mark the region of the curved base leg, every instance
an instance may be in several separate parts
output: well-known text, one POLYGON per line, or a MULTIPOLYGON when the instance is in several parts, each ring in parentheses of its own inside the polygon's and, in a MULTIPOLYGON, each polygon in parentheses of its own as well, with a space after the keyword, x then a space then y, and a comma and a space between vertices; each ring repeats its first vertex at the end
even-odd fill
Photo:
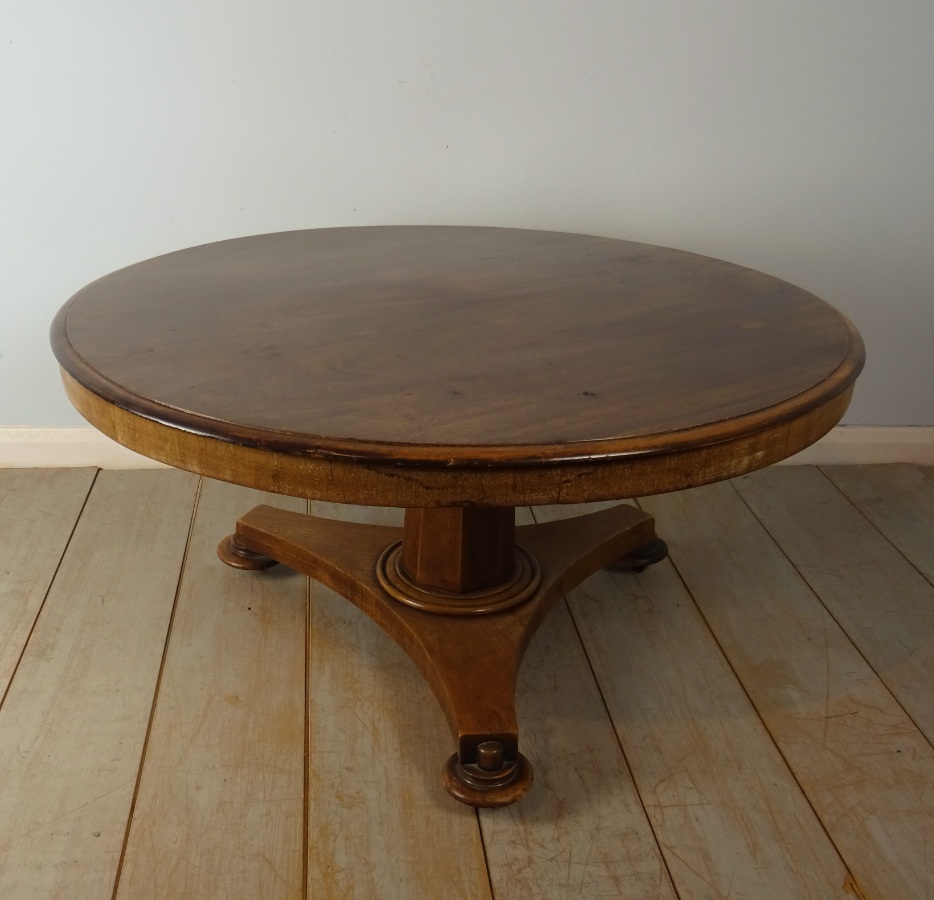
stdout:
POLYGON ((384 588, 376 562, 403 534, 399 528, 338 522, 261 506, 242 516, 228 545, 239 561, 244 550, 256 556, 247 567, 258 568, 260 560, 276 560, 313 577, 349 600, 382 626, 414 661, 434 691, 451 727, 458 751, 444 764, 443 785, 454 798, 473 806, 495 807, 512 803, 528 791, 532 783, 531 763, 519 752, 515 694, 518 671, 526 647, 551 608, 575 585, 614 559, 635 559, 636 550, 655 543, 654 519, 633 506, 622 505, 580 517, 514 528, 514 547, 533 561, 541 574, 528 596, 515 605, 490 611, 474 602, 465 616, 464 605, 477 592, 434 591, 435 608, 416 607, 398 599, 384 588))

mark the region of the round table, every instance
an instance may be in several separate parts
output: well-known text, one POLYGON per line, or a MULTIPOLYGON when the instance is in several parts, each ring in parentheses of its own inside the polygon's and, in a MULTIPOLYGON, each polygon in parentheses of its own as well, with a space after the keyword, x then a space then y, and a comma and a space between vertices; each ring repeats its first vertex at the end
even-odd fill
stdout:
POLYGON ((443 783, 456 798, 476 806, 512 803, 531 786, 531 767, 518 748, 514 687, 522 653, 547 611, 574 585, 607 563, 640 570, 666 555, 651 517, 627 503, 568 520, 516 527, 515 506, 633 498, 722 480, 784 459, 816 441, 843 417, 865 357, 859 334, 839 312, 802 289, 749 269, 676 250, 598 237, 526 230, 458 227, 373 227, 310 230, 249 237, 182 250, 122 269, 80 290, 61 310, 52 327, 52 341, 70 400, 93 426, 131 449, 183 469, 268 491, 320 500, 406 508, 402 529, 335 522, 261 506, 245 514, 218 550, 225 563, 249 570, 285 563, 335 589, 380 623, 415 661, 434 690, 453 730, 457 750, 443 767, 443 783))

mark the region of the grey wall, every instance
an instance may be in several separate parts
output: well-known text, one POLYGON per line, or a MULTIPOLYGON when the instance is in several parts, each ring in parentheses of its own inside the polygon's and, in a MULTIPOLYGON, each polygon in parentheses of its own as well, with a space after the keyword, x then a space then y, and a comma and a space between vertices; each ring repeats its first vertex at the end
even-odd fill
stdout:
POLYGON ((488 224, 589 232, 675 246, 756 267, 806 287, 843 309, 864 332, 871 358, 847 421, 854 424, 933 425, 934 249, 934 2, 774 0, 747 2, 668 0, 471 0, 164 0, 149 4, 111 0, 9 2, 0 11, 0 426, 80 424, 62 393, 45 335, 56 308, 85 282, 124 264, 184 246, 257 232, 332 225, 399 223, 488 224))

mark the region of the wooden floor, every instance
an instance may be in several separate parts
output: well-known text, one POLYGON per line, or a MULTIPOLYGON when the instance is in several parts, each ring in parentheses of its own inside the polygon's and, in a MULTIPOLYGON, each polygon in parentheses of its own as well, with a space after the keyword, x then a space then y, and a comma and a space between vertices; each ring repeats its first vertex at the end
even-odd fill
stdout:
MULTIPOLYGON (((642 501, 671 547, 671 559, 641 575, 597 573, 553 613, 528 651, 518 697, 523 747, 537 771, 534 790, 516 807, 478 813, 451 800, 440 787, 439 768, 453 747, 442 716, 408 659, 378 628, 342 599, 288 570, 239 574, 216 560, 215 544, 262 494, 172 471, 2 470, 0 479, 0 899, 23 898, 428 898, 696 898, 925 900, 934 889, 934 471, 896 466, 868 468, 775 468, 725 484, 642 501)), ((400 512, 313 504, 319 513, 372 521, 398 521, 400 512)), ((582 511, 563 507, 519 512, 540 519, 582 511)), ((271 497, 272 502, 303 511, 305 502, 271 497)))

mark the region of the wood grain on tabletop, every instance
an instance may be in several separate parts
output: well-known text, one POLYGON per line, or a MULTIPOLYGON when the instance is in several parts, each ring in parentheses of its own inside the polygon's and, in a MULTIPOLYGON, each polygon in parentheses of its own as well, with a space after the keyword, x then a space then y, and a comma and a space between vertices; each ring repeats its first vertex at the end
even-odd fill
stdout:
POLYGON ((711 630, 847 866, 866 897, 922 897, 934 894, 934 868, 930 864, 928 835, 934 830, 934 802, 928 788, 934 781, 934 750, 729 483, 641 501, 643 506, 663 521, 673 560, 711 630))
POLYGON ((123 844, 196 495, 197 479, 187 473, 143 470, 130 473, 100 472, 0 712, 0 897, 111 897, 123 844))
POLYGON ((326 229, 264 235, 205 245, 142 262, 106 276, 82 290, 55 332, 58 350, 88 377, 87 366, 135 397, 140 410, 153 403, 201 417, 205 426, 262 445, 278 433, 317 437, 320 448, 351 440, 369 454, 382 444, 469 446, 555 445, 652 435, 722 422, 781 403, 819 384, 854 356, 853 333, 839 314, 809 293, 769 276, 728 263, 670 249, 583 235, 487 228, 385 227, 326 229))
POLYGON ((445 483, 449 501, 487 504, 522 505, 525 501, 610 498, 636 455, 646 489, 673 489, 763 466, 814 441, 840 419, 863 360, 862 341, 844 317, 809 293, 761 273, 681 251, 589 236, 489 228, 386 227, 327 229, 256 236, 184 250, 122 269, 82 289, 61 312, 51 334, 72 400, 93 425, 144 453, 224 479, 223 442, 233 467, 252 487, 269 487, 247 450, 275 456, 285 493, 302 480, 290 468, 305 468, 307 496, 350 502, 361 497, 352 463, 367 466, 371 504, 429 506, 445 502, 404 501, 398 464, 419 470, 405 477, 445 483), (504 486, 527 463, 526 491, 538 486, 540 494, 513 500, 504 486), (686 453, 673 467, 651 456, 686 453), (560 497, 558 484, 568 481, 580 496, 560 497))

